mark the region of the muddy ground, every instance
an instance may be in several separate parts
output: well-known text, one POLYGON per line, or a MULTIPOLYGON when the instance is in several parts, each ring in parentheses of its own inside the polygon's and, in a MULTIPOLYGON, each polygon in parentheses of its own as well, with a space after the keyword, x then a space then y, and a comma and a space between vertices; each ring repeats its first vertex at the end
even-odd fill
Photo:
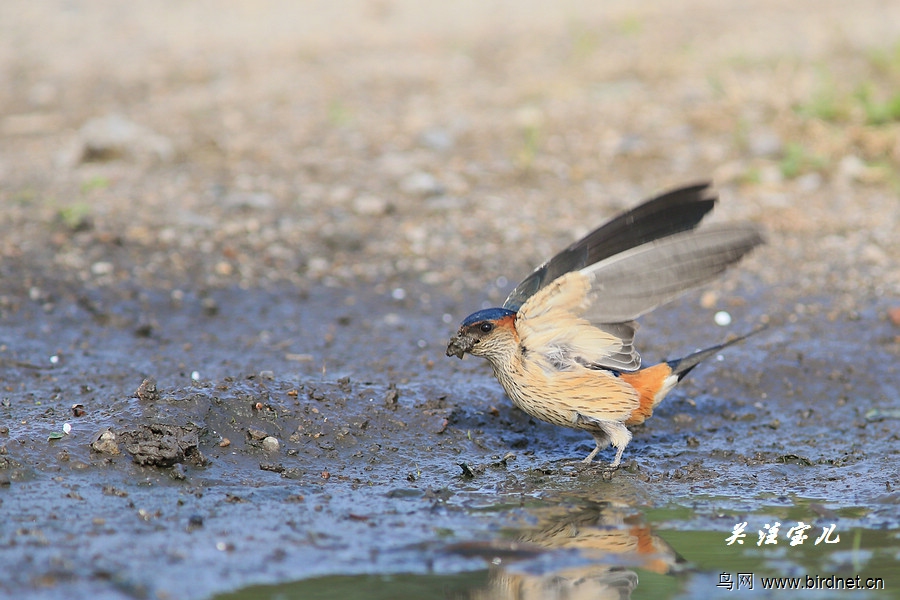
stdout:
POLYGON ((392 0, 331 3, 31 2, 5 0, 0 15, 0 595, 13 598, 407 597, 528 598, 611 594, 658 597, 729 596, 719 573, 887 577, 886 597, 898 593, 898 420, 900 416, 900 235, 900 5, 881 2, 639 3, 439 3, 392 0), (714 179, 723 197, 713 219, 758 223, 769 243, 721 280, 643 318, 638 342, 648 365, 768 323, 769 328, 695 371, 636 434, 613 478, 576 462, 593 447, 589 436, 533 421, 508 403, 485 362, 445 358, 446 339, 468 312, 500 301, 531 268, 619 210, 672 185, 714 179), (815 525, 805 546, 756 546, 757 530, 774 521, 815 525), (747 545, 725 545, 735 524, 747 521, 747 545), (840 543, 813 545, 822 528, 834 523, 840 543), (733 319, 725 328, 712 315, 724 309, 733 319))

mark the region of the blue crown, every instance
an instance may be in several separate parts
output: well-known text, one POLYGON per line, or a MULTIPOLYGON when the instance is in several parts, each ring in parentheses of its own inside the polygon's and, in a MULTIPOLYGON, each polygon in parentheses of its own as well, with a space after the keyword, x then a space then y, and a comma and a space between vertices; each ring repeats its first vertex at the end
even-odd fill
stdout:
POLYGON ((505 317, 516 314, 516 312, 505 308, 487 308, 473 313, 464 319, 461 326, 468 326, 483 321, 489 321, 498 320, 505 317))

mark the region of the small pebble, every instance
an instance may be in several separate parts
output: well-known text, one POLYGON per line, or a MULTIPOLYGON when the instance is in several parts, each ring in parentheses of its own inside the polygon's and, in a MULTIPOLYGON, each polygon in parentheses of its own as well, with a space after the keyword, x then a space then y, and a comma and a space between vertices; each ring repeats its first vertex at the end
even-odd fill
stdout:
POLYGON ((116 455, 121 454, 116 439, 117 435, 108 429, 97 436, 91 444, 91 448, 96 452, 104 454, 116 455))
POLYGON ((134 397, 135 397, 144 402, 151 402, 159 400, 160 397, 156 380, 152 377, 146 377, 141 383, 134 393, 134 397))
POLYGON ((268 452, 274 452, 278 451, 280 447, 280 443, 278 439, 272 436, 266 436, 262 441, 262 448, 268 452))
POLYGON ((731 324, 732 318, 730 314, 726 311, 718 311, 714 316, 714 320, 716 324, 723 327, 731 324))
POLYGON ((271 436, 268 436, 265 431, 259 429, 253 428, 248 428, 247 432, 249 439, 259 441, 271 436))

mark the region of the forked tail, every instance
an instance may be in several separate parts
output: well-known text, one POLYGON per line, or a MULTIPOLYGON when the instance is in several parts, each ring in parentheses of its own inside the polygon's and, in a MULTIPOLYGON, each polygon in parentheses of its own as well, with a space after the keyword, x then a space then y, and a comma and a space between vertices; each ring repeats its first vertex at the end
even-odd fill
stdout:
POLYGON ((672 371, 671 374, 676 376, 679 382, 693 369, 701 362, 707 358, 732 345, 742 341, 751 336, 761 332, 768 327, 765 324, 741 336, 712 347, 698 351, 681 358, 666 362, 672 371))

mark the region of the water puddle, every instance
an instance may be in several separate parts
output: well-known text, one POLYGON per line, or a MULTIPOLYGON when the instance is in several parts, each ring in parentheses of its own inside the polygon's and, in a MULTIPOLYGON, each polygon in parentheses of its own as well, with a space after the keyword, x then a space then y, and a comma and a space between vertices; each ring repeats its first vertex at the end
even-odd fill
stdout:
POLYGON ((217 596, 218 600, 294 598, 321 599, 454 598, 480 600, 590 598, 726 598, 751 593, 781 597, 785 590, 803 589, 803 597, 843 597, 850 590, 863 590, 866 598, 898 598, 898 529, 873 529, 865 526, 868 510, 848 508, 832 511, 816 501, 803 498, 763 507, 750 513, 714 507, 740 504, 725 498, 700 498, 701 510, 683 505, 641 510, 621 503, 599 502, 567 495, 531 498, 512 509, 510 502, 499 503, 493 514, 506 523, 492 539, 451 542, 419 547, 421 572, 385 574, 328 575, 280 585, 249 587, 233 593, 217 596), (456 572, 436 572, 443 568, 456 572))

